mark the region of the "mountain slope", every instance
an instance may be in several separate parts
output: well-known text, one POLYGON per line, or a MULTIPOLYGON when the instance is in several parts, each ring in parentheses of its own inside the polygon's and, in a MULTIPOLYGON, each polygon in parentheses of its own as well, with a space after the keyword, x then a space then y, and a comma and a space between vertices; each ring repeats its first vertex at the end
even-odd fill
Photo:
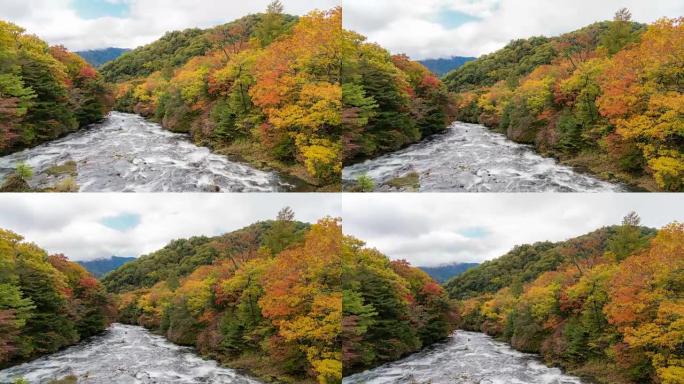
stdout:
POLYGON ((459 68, 468 62, 472 61, 476 59, 475 57, 466 57, 454 56, 450 58, 428 59, 418 61, 425 66, 435 74, 440 77, 441 77, 454 70, 459 68))
POLYGON ((457 93, 455 98, 456 118, 463 121, 483 124, 505 134, 514 141, 534 145, 540 153, 558 158, 566 164, 583 168, 606 180, 625 183, 650 191, 684 191, 684 150, 681 144, 684 134, 677 128, 682 124, 680 107, 683 93, 678 75, 684 50, 684 22, 680 19, 662 19, 648 26, 632 22, 628 10, 620 10, 614 21, 597 23, 571 33, 552 38, 540 37, 514 41, 503 49, 470 62, 445 76, 444 80, 450 90, 457 93))
POLYGON ((684 226, 676 222, 657 231, 640 227, 637 215, 628 215, 620 226, 605 228, 566 242, 554 244, 546 243, 517 248, 510 254, 449 281, 452 297, 466 299, 458 301, 459 313, 458 326, 469 330, 482 331, 511 343, 518 350, 541 354, 548 364, 561 366, 576 375, 589 377, 593 382, 630 384, 643 383, 662 383, 679 376, 684 369, 677 327, 684 318, 681 303, 684 286, 680 283, 684 275, 684 226), (510 262, 524 263, 509 270, 510 262))
POLYGON ((49 255, 35 244, 24 241, 22 237, 10 231, 0 229, 0 369, 51 353, 78 342, 103 331, 115 317, 115 309, 109 296, 102 285, 82 267, 70 261, 63 255, 49 255))
MULTIPOLYGON (((235 27, 245 28, 243 33, 253 38, 255 32, 255 27, 263 20, 264 14, 247 15, 235 21, 207 29, 192 28, 181 31, 174 31, 166 33, 162 38, 150 44, 137 48, 106 64, 100 69, 103 75, 109 82, 119 82, 136 78, 144 78, 157 71, 174 69, 182 66, 194 57, 202 56, 217 48, 218 38, 235 27)), ((290 28, 297 19, 297 16, 283 15, 286 28, 290 28)))
MULTIPOLYGON (((517 288, 535 279, 542 274, 554 270, 565 263, 573 262, 576 257, 583 259, 602 254, 609 245, 610 240, 620 227, 605 227, 582 236, 559 242, 541 242, 516 246, 513 250, 498 258, 483 263, 448 281, 445 286, 451 297, 457 299, 466 299, 488 293, 493 293, 503 288, 515 286, 517 288)), ((645 237, 653 236, 654 230, 647 228, 640 228, 640 233, 645 237)))
POLYGON ((62 46, 49 47, 47 43, 28 33, 18 26, 0 20, 0 110, 2 114, 0 121, 0 155, 12 152, 63 136, 89 124, 101 120, 111 107, 111 91, 105 83, 99 73, 79 56, 68 51, 62 46))
POLYGON ((341 8, 314 12, 298 18, 284 14, 275 1, 265 14, 251 15, 231 23, 208 30, 190 30, 168 34, 157 42, 135 50, 104 66, 102 70, 107 78, 117 82, 117 109, 137 113, 158 122, 167 129, 177 132, 189 133, 195 144, 211 147, 215 152, 232 156, 251 163, 256 167, 279 171, 304 181, 312 189, 335 191, 340 189, 342 146, 340 142, 341 120, 340 108, 342 93, 340 80, 341 8))
POLYGON ((478 263, 457 263, 453 264, 435 267, 418 267, 429 275, 439 283, 445 283, 450 279, 461 274, 470 269, 478 266, 478 263))
POLYGON ((120 321, 142 325, 162 334, 175 343, 194 346, 201 353, 236 368, 245 369, 267 381, 307 383, 340 383, 342 372, 339 333, 342 304, 340 288, 340 257, 341 225, 336 219, 323 219, 313 225, 294 222, 288 212, 282 210, 278 220, 255 224, 234 232, 213 238, 201 237, 174 241, 165 248, 125 265, 105 277, 104 282, 118 292, 120 321))
POLYGON ((130 262, 136 259, 133 257, 124 257, 112 256, 111 258, 94 260, 88 261, 79 261, 78 263, 96 277, 100 278, 109 272, 114 270, 129 262, 130 262))
MULTIPOLYGON (((174 280, 187 276, 200 266, 209 265, 218 260, 231 259, 237 254, 249 254, 255 252, 263 245, 272 240, 267 235, 273 228, 276 222, 268 221, 256 223, 247 227, 217 237, 209 237, 201 236, 175 240, 160 250, 140 257, 112 271, 103 278, 102 282, 110 292, 116 293, 150 287, 161 281, 174 280)), ((310 225, 304 223, 296 222, 292 224, 295 238, 301 238, 310 225)))
POLYGON ((100 49, 84 51, 80 51, 74 52, 83 58, 91 65, 98 68, 107 63, 116 59, 125 53, 130 51, 130 49, 116 48, 111 47, 109 48, 100 49))
POLYGON ((420 350, 448 337, 453 328, 454 312, 445 290, 424 272, 403 261, 391 261, 384 255, 373 249, 365 248, 360 240, 347 236, 342 240, 342 275, 343 303, 342 332, 341 336, 343 365, 345 375, 377 366, 385 362, 397 360, 406 355, 420 350))

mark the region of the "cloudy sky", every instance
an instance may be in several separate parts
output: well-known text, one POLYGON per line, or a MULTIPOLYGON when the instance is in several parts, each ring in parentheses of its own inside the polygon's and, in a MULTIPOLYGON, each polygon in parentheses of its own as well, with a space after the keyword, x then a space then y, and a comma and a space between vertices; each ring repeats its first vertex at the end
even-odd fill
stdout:
POLYGON ((631 10, 634 20, 642 22, 651 22, 664 16, 671 17, 684 16, 684 0, 555 0, 356 0, 343 0, 345 27, 367 35, 371 41, 379 43, 394 53, 405 53, 415 59, 457 56, 477 56, 497 50, 513 39, 542 35, 552 36, 578 29, 593 22, 611 19, 618 8, 627 7, 631 10))
POLYGON ((161 248, 171 240, 199 235, 213 236, 238 229, 257 221, 275 218, 279 210, 285 206, 292 206, 298 220, 312 223, 325 216, 340 217, 340 196, 325 194, 158 194, 33 194, 28 195, 4 194, 0 196, 0 228, 12 230, 52 253, 63 253, 73 260, 88 260, 113 256, 138 256, 161 248))
POLYGON ((366 241, 368 246, 377 248, 392 259, 405 259, 418 266, 434 266, 457 262, 479 262, 503 255, 515 245, 547 240, 558 241, 581 235, 606 225, 618 224, 627 213, 634 210, 641 216, 643 225, 659 228, 675 220, 684 222, 684 196, 675 194, 344 194, 343 199, 344 232, 366 241))
MULTIPOLYGON (((95 49, 109 47, 132 48, 152 42, 162 36, 165 32, 193 27, 208 27, 228 22, 248 14, 262 12, 271 0, 74 0, 0 0, 0 19, 13 22, 53 44, 61 44, 72 50, 95 49)), ((287 13, 302 15, 314 9, 327 9, 339 5, 341 0, 281 0, 287 13)))

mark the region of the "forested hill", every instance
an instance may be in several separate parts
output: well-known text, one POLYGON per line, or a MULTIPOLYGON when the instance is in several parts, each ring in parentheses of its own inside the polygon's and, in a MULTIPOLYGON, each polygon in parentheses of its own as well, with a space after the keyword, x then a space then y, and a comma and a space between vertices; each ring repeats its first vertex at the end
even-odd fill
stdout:
POLYGON ((79 56, 68 51, 62 46, 48 46, 48 44, 16 25, 0 20, 0 110, 2 114, 0 121, 0 154, 12 152, 63 136, 89 124, 101 120, 113 105, 111 91, 97 71, 79 56))
MULTIPOLYGON (((278 228, 274 221, 266 221, 257 223, 241 229, 219 236, 213 237, 200 236, 187 239, 174 240, 162 249, 140 257, 112 271, 103 278, 102 282, 110 292, 120 292, 150 287, 161 281, 175 281, 190 274, 202 265, 209 265, 220 260, 234 260, 237 254, 243 256, 256 252, 264 245, 279 252, 280 246, 275 244, 278 228)), ((310 224, 298 222, 291 223, 293 230, 292 237, 300 240, 310 224)))
MULTIPOLYGON (((587 258, 602 254, 607 250, 617 246, 612 240, 622 227, 613 226, 599 229, 595 231, 569 240, 558 242, 540 242, 532 244, 519 245, 501 257, 485 262, 474 268, 470 269, 448 281, 445 286, 451 297, 457 299, 466 299, 488 293, 494 293, 505 287, 514 287, 519 290, 523 285, 532 281, 542 274, 554 270, 564 264, 577 262, 587 258)), ((639 232, 645 240, 655 234, 655 230, 648 228, 640 227, 639 232)))
POLYGON ((342 375, 341 353, 339 339, 342 304, 340 269, 341 224, 338 220, 327 218, 311 225, 293 221, 293 211, 284 208, 275 221, 258 223, 225 235, 211 238, 201 237, 174 241, 165 248, 125 265, 107 276, 103 281, 117 292, 120 321, 144 326, 162 334, 175 343, 194 346, 201 353, 236 368, 245 369, 267 381, 299 383, 340 383, 342 375))
POLYGON ((426 59, 418 61, 425 66, 431 71, 438 76, 443 76, 452 71, 459 68, 468 62, 472 61, 476 59, 475 57, 466 57, 454 56, 450 58, 426 59))
POLYGON ((214 152, 239 158, 257 167, 280 171, 305 181, 315 190, 336 191, 340 189, 342 153, 340 138, 343 123, 340 111, 342 94, 340 61, 342 12, 340 8, 323 11, 315 11, 297 18, 283 13, 283 5, 275 0, 263 14, 252 15, 209 30, 194 29, 170 33, 158 41, 130 52, 103 67, 102 71, 109 80, 117 82, 117 109, 140 114, 161 124, 164 128, 177 132, 189 133, 194 143, 212 148, 214 152))
POLYGON ((684 48, 684 19, 662 19, 648 26, 632 22, 630 12, 624 9, 618 12, 613 21, 597 23, 576 31, 556 37, 538 37, 514 41, 502 49, 468 63, 443 78, 449 89, 456 94, 456 118, 463 121, 483 124, 504 133, 513 141, 534 145, 541 154, 556 157, 568 165, 582 167, 607 180, 627 183, 651 191, 684 191, 684 135, 681 129, 682 82, 684 48))
MULTIPOLYGON (((501 81, 505 81, 515 84, 538 67, 542 65, 548 65, 569 54, 567 50, 572 51, 579 48, 594 49, 600 46, 610 32, 612 23, 606 21, 593 24, 578 30, 555 37, 536 36, 526 39, 513 40, 503 48, 490 54, 484 55, 463 65, 447 74, 444 80, 451 91, 459 92, 477 89, 484 86, 491 86, 501 81)), ((646 29, 647 25, 631 22, 625 26, 626 32, 633 39, 642 34, 646 29)))
POLYGON ((101 332, 113 321, 116 315, 113 301, 100 283, 81 266, 68 260, 64 255, 49 255, 35 244, 27 242, 19 235, 7 230, 0 229, 0 369, 55 352, 101 332))
POLYGON ((347 235, 342 242, 342 262, 343 316, 341 320, 342 359, 345 375, 377 366, 389 361, 394 361, 447 338, 454 328, 455 312, 444 289, 425 272, 401 260, 392 261, 386 256, 374 249, 366 248, 363 242, 347 235))
MULTIPOLYGON (((254 36, 258 25, 262 23, 265 14, 256 14, 246 16, 234 21, 208 29, 191 28, 186 30, 169 32, 155 42, 135 49, 104 65, 101 70, 105 78, 111 82, 115 82, 148 76, 154 72, 163 70, 171 71, 182 66, 194 57, 203 56, 211 51, 222 47, 224 42, 222 39, 236 39, 236 36, 231 36, 230 31, 236 27, 244 28, 243 33, 248 36, 254 36)), ((296 16, 283 14, 283 28, 290 29, 297 20, 296 16)))
POLYGON ((656 231, 640 227, 638 217, 630 213, 620 226, 605 228, 575 239, 556 244, 546 243, 518 247, 506 256, 469 271, 449 282, 449 293, 458 300, 458 326, 465 329, 485 332, 510 343, 517 349, 528 352, 540 353, 548 364, 561 366, 573 374, 591 378, 592 382, 629 384, 676 383, 684 376, 684 353, 681 348, 681 324, 684 319, 681 300, 684 290, 684 224, 674 223, 656 231))
POLYGON ((130 49, 118 48, 109 48, 99 49, 83 51, 74 52, 82 57, 91 65, 98 68, 107 63, 116 59, 125 53, 130 51, 130 49))

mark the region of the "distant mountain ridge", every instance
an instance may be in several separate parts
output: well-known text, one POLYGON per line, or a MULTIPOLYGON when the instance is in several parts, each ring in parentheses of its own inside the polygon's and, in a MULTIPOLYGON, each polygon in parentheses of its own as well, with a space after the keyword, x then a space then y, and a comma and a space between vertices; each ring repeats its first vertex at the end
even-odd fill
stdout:
POLYGON ((450 58, 427 59, 418 61, 425 66, 431 71, 440 77, 445 75, 450 72, 459 68, 468 62, 476 60, 476 57, 468 57, 454 56, 450 58))
POLYGON ((111 48, 108 48, 74 52, 87 61, 91 65, 98 68, 105 64, 118 58, 122 55, 130 51, 130 49, 109 47, 111 48))
POLYGON ((450 279, 459 275, 472 268, 479 266, 479 263, 456 263, 435 267, 417 267, 429 275, 439 283, 444 283, 450 279))
POLYGON ((77 262, 92 274, 98 278, 103 276, 109 272, 114 270, 131 261, 136 260, 136 257, 125 257, 113 256, 110 258, 104 259, 100 259, 88 261, 81 261, 77 262))

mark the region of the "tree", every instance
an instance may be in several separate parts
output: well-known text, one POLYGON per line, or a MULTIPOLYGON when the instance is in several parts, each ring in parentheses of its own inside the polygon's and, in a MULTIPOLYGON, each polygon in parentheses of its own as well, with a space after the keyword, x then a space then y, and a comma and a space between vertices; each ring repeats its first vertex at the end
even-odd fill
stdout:
POLYGON ((265 47, 272 43, 284 30, 284 20, 283 15, 284 7, 280 0, 274 0, 267 6, 267 10, 261 21, 256 28, 255 34, 262 47, 265 47))
POLYGON ((609 252, 610 250, 618 262, 622 260, 647 244, 648 237, 642 235, 640 224, 640 218, 637 213, 632 211, 625 216, 620 227, 616 231, 615 235, 608 240, 607 249, 609 252))
POLYGON ((607 50, 610 55, 614 55, 635 39, 632 33, 632 13, 626 8, 622 8, 615 13, 613 21, 610 25, 608 31, 601 37, 601 45, 607 50))

